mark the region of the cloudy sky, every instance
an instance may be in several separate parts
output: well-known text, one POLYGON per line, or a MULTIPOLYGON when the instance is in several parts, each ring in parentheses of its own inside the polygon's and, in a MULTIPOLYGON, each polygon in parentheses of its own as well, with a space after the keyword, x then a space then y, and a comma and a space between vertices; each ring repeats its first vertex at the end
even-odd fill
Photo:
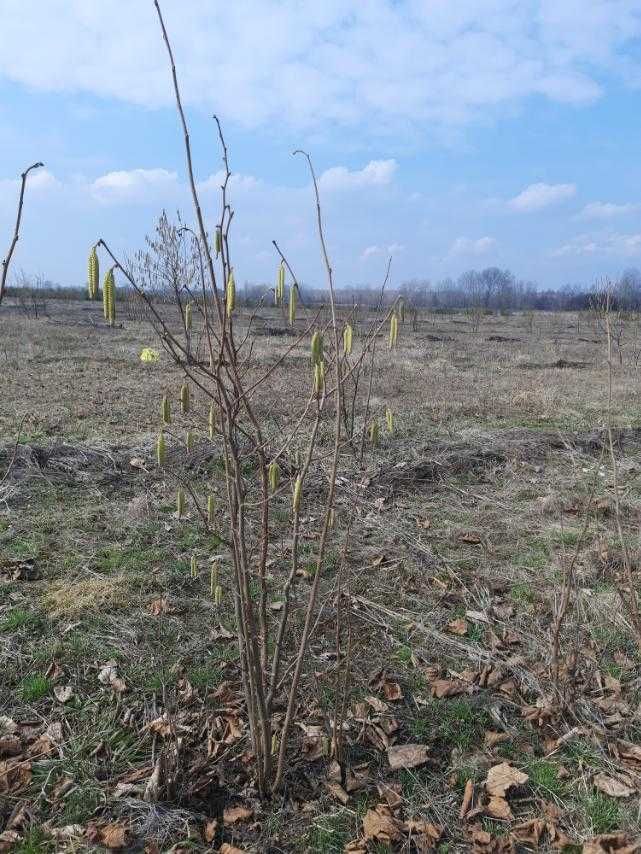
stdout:
MULTIPOLYGON (((290 155, 295 147, 309 150, 319 175, 330 249, 339 283, 377 283, 391 253, 395 280, 455 276, 466 269, 497 264, 544 285, 589 281, 641 262, 641 0, 182 0, 163 0, 192 131, 196 168, 209 225, 216 215, 221 162, 211 115, 216 111, 224 125, 233 168, 234 258, 238 281, 272 281, 276 264, 270 240, 278 239, 303 282, 322 283, 311 190, 303 159, 290 155)), ((0 243, 9 243, 20 171, 36 159, 47 167, 31 180, 15 267, 67 284, 84 284, 87 247, 101 235, 123 254, 140 246, 162 208, 190 212, 180 134, 171 95, 169 71, 152 0, 0 0, 0 243)))

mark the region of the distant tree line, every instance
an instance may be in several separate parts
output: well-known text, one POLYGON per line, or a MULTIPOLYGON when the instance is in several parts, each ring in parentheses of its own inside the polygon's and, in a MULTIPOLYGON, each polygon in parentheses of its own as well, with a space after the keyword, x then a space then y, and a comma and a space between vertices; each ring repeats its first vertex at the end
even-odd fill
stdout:
MULTIPOLYGON (((558 288, 539 288, 535 282, 517 279, 511 271, 493 266, 479 271, 470 269, 455 280, 448 277, 436 282, 425 279, 412 279, 395 288, 389 287, 384 292, 383 303, 388 306, 399 296, 403 296, 408 307, 440 311, 474 310, 478 312, 505 313, 516 311, 583 311, 593 306, 603 288, 603 283, 589 287, 569 284, 558 288)), ((33 298, 35 291, 40 299, 87 299, 86 287, 65 287, 41 278, 33 278, 21 273, 13 287, 7 288, 7 296, 22 301, 33 298)), ((615 310, 632 311, 641 310, 641 270, 629 267, 616 281, 611 282, 612 306, 615 310)), ((337 296, 342 305, 375 305, 380 298, 380 288, 354 286, 338 288, 337 296)), ((250 306, 271 303, 272 285, 246 283, 238 292, 239 300, 250 306)), ((326 292, 302 284, 300 290, 305 305, 323 304, 327 298, 326 292)), ((163 295, 162 289, 158 289, 157 298, 162 301, 163 295)))
MULTIPOLYGON (((583 311, 593 306, 604 286, 601 282, 589 287, 582 285, 566 285, 559 288, 540 289, 535 282, 517 279, 511 271, 494 267, 490 267, 480 271, 472 270, 463 273, 457 280, 446 278, 436 282, 425 279, 412 279, 398 287, 385 289, 383 303, 389 305, 399 296, 403 296, 408 306, 436 311, 474 310, 495 313, 507 313, 515 311, 583 311)), ((612 308, 620 310, 641 310, 641 272, 636 268, 629 268, 615 281, 609 283, 612 293, 612 308)), ((338 299, 343 304, 375 305, 380 296, 380 289, 362 286, 338 287, 338 299)), ((264 298, 270 286, 245 283, 241 295, 248 305, 258 305, 264 298)), ((300 293, 307 304, 319 304, 326 301, 326 293, 303 285, 300 293)))

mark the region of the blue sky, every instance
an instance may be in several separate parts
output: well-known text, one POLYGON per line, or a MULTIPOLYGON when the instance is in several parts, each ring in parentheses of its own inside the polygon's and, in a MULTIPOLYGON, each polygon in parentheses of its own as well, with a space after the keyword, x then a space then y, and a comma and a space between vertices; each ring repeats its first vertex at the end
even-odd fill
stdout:
MULTIPOLYGON (((641 262, 641 0, 326 0, 321 4, 300 0, 165 0, 163 6, 175 53, 192 132, 197 171, 209 224, 217 217, 219 155, 211 114, 215 110, 223 121, 235 175, 231 192, 235 209, 233 255, 238 281, 272 281, 276 264, 270 240, 276 237, 302 280, 315 286, 323 281, 314 222, 313 200, 304 162, 290 154, 298 146, 310 151, 318 173, 332 259, 339 284, 378 283, 391 252, 394 280, 456 276, 466 269, 497 264, 543 286, 590 282, 641 262)), ((19 174, 32 160, 44 160, 47 169, 31 180, 15 268, 68 284, 84 284, 88 246, 101 235, 122 255, 140 248, 162 207, 190 215, 183 154, 164 50, 151 0, 0 0, 0 240, 9 243, 19 174)))

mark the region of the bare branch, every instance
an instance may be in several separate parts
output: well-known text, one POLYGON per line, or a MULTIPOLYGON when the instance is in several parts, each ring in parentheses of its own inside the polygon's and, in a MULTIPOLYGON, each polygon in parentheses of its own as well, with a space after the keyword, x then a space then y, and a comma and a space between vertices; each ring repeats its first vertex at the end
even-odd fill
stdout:
POLYGON ((14 234, 6 257, 2 262, 2 269, 0 277, 0 305, 5 292, 9 267, 16 245, 19 239, 19 233, 22 216, 26 183, 29 173, 33 170, 44 167, 43 162, 36 162, 27 168, 21 175, 21 184, 19 196, 16 220, 14 234))

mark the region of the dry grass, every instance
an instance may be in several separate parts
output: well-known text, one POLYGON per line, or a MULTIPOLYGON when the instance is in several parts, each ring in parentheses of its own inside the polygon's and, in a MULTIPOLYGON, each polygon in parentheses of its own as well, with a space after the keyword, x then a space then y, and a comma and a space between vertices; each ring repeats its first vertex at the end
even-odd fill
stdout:
MULTIPOLYGON (((538 815, 549 800, 561 807, 560 827, 577 841, 614 826, 639 831, 632 802, 599 796, 592 783, 598 770, 622 770, 615 753, 618 740, 639 741, 639 657, 614 590, 620 558, 612 511, 612 473, 600 460, 607 378, 604 337, 589 321, 565 315, 537 315, 532 335, 522 317, 486 317, 477 334, 461 316, 423 316, 415 333, 405 324, 394 360, 384 350, 374 383, 374 415, 392 407, 398 431, 367 452, 363 471, 346 448, 342 463, 337 519, 300 718, 325 727, 334 710, 336 569, 347 518, 355 513, 348 566, 354 641, 351 706, 380 691, 372 677, 380 669, 402 688, 403 700, 389 703, 399 742, 426 742, 434 760, 424 769, 393 775, 382 755, 350 719, 349 738, 353 764, 366 763, 372 783, 340 809, 322 787, 325 765, 295 758, 285 805, 256 808, 260 827, 235 829, 226 839, 268 850, 334 852, 359 833, 363 813, 379 801, 375 782, 400 783, 407 817, 424 817, 447 827, 443 851, 470 850, 468 827, 457 818, 465 778, 483 779, 488 767, 507 759, 531 776, 514 811, 519 819, 538 815), (577 671, 565 687, 570 702, 563 709, 549 675, 549 630, 565 564, 575 547, 591 482, 598 483, 587 536, 576 557, 578 586, 561 640, 564 656, 579 650, 577 671), (469 691, 447 700, 432 697, 435 672, 443 679, 470 679, 469 691), (552 717, 538 723, 523 717, 522 709, 539 703, 554 706, 552 717), (577 727, 583 732, 549 757, 547 742, 577 727), (489 749, 484 734, 488 730, 505 732, 506 740, 489 749), (466 619, 466 634, 455 634, 450 623, 466 619), (606 684, 606 677, 620 682, 618 701, 606 684)), ((126 774, 156 761, 159 740, 144 727, 165 709, 177 717, 184 740, 173 801, 166 812, 198 833, 212 805, 237 800, 246 784, 245 737, 230 741, 221 760, 207 756, 222 711, 214 693, 223 682, 237 684, 236 652, 219 627, 232 627, 230 585, 223 546, 203 536, 193 509, 181 523, 173 515, 174 476, 188 468, 196 489, 222 490, 216 448, 202 443, 189 460, 180 445, 182 421, 177 416, 167 472, 158 473, 153 462, 161 394, 175 395, 181 378, 164 353, 158 366, 142 366, 137 354, 154 341, 149 327, 134 321, 112 331, 90 325, 93 306, 51 306, 52 318, 35 322, 4 311, 0 323, 0 370, 3 376, 1 474, 20 418, 26 416, 21 448, 0 511, 0 661, 9 690, 0 697, 0 716, 65 720, 68 743, 55 773, 35 765, 31 799, 43 788, 49 799, 36 802, 39 820, 88 823, 101 803, 107 816, 122 816, 114 789, 126 774), (46 674, 54 661, 65 671, 60 681, 73 685, 75 698, 64 710, 46 687, 24 682, 33 674, 46 674), (90 795, 85 809, 72 798, 56 800, 53 789, 64 773, 76 778, 90 795), (107 660, 115 661, 128 690, 122 697, 97 682, 96 671, 107 660), (225 601, 218 610, 209 599, 209 557, 218 554, 225 601), (149 604, 163 596, 168 607, 155 617, 149 604), (101 724, 87 728, 97 709, 110 714, 101 724), (189 560, 197 555, 198 578, 189 578, 189 560), (38 577, 20 579, 28 560, 38 577), (196 695, 185 701, 185 679, 196 695)), ((634 346, 639 324, 629 321, 623 365, 615 371, 614 401, 625 530, 634 557, 639 554, 641 439, 634 346)), ((280 385, 257 403, 273 434, 280 432, 293 403, 308 395, 309 369, 305 347, 292 351, 280 385)), ((292 343, 288 336, 255 336, 249 370, 257 375, 292 343)), ((274 595, 287 562, 289 509, 286 497, 274 516, 283 533, 270 558, 274 595)), ((321 480, 307 498, 311 515, 324 487, 321 480)), ((494 833, 509 831, 510 825, 479 820, 494 833)), ((178 823, 165 822, 169 841, 178 841, 178 823)), ((194 394, 194 408, 205 424, 205 402, 194 394)), ((295 618, 290 641, 301 631, 295 618)))
POLYGON ((87 612, 98 612, 110 609, 118 609, 126 607, 131 601, 130 580, 123 573, 114 575, 66 581, 62 580, 54 581, 46 588, 43 598, 43 608, 51 618, 72 618, 87 612))

